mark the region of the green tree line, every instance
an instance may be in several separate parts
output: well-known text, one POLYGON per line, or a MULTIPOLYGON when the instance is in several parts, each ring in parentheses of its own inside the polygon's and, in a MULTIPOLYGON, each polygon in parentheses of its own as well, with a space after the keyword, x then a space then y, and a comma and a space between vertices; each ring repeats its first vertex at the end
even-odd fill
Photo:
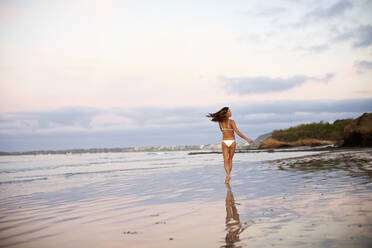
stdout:
POLYGON ((354 119, 339 119, 341 120, 336 120, 332 123, 325 122, 321 121, 317 123, 315 122, 306 124, 302 124, 286 129, 274 130, 272 137, 280 141, 296 141, 300 139, 311 138, 323 140, 327 140, 338 141, 343 140, 344 136, 344 127, 350 123, 354 119))

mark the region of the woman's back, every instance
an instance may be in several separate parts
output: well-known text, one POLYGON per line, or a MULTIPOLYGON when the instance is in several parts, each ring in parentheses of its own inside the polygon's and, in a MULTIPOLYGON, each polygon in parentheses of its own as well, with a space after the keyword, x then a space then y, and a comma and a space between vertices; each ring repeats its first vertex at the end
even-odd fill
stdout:
POLYGON ((234 120, 227 119, 227 120, 219 122, 220 130, 222 131, 223 135, 223 139, 235 139, 233 126, 232 125, 232 121, 234 120))

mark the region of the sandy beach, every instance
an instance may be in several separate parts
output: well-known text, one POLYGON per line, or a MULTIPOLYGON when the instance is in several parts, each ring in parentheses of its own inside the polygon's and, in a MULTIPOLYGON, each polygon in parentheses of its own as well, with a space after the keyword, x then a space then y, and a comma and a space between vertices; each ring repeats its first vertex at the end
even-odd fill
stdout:
POLYGON ((235 155, 230 186, 224 183, 225 172, 220 154, 188 155, 184 152, 54 155, 24 156, 4 156, 0 158, 0 187, 1 191, 0 208, 0 247, 370 247, 372 243, 372 177, 372 149, 351 149, 327 152, 275 152, 245 153, 235 155))

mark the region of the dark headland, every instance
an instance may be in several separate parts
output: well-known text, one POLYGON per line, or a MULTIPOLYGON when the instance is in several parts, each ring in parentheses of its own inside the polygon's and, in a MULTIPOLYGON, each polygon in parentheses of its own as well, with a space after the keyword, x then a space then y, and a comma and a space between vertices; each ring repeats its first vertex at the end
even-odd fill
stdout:
POLYGON ((355 119, 344 119, 336 120, 332 123, 324 122, 304 124, 282 130, 274 130, 272 135, 261 142, 258 147, 261 148, 280 148, 287 147, 310 146, 317 146, 332 145, 336 147, 372 147, 372 113, 364 113, 364 114, 355 119))

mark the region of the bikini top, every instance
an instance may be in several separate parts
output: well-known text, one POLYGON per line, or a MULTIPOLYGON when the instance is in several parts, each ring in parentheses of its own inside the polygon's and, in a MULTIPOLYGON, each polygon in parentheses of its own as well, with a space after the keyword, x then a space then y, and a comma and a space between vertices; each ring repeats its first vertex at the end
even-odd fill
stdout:
POLYGON ((223 130, 234 130, 230 128, 222 128, 220 123, 219 122, 220 129, 223 130))

